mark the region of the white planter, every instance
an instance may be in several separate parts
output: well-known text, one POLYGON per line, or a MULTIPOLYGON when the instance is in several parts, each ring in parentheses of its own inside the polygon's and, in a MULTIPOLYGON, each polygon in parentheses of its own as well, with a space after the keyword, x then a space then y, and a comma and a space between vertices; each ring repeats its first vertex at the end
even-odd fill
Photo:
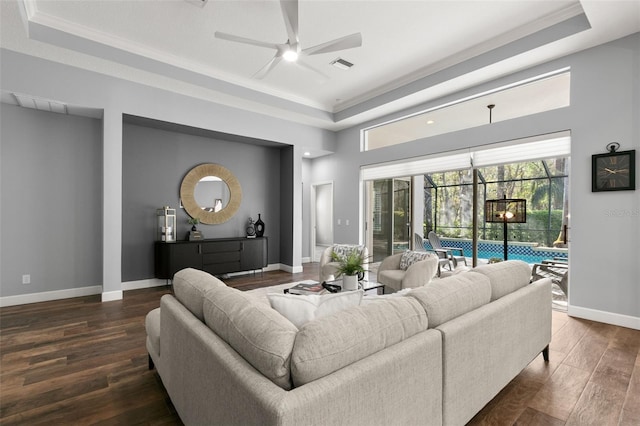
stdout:
POLYGON ((351 291, 352 290, 357 290, 358 288, 358 279, 357 275, 343 275, 343 280, 342 289, 345 290, 351 291))

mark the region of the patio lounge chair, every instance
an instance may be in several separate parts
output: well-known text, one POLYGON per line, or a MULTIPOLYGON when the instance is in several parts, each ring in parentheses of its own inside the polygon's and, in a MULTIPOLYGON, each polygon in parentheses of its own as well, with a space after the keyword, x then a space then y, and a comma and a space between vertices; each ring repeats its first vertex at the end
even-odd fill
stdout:
POLYGON ((560 287, 560 288, 568 298, 568 271, 569 267, 567 262, 556 260, 544 260, 540 263, 534 264, 532 268, 532 282, 544 278, 551 278, 552 282, 560 287))
MULTIPOLYGON (((443 252, 439 252, 436 250, 432 250, 437 254, 439 259, 437 273, 438 277, 442 276, 441 275, 441 270, 443 266, 447 266, 450 271, 453 271, 453 267, 450 258, 443 252)), ((430 251, 425 248, 424 242, 424 238, 420 235, 414 232, 414 251, 430 251)))
POLYGON ((445 257, 449 259, 452 263, 454 268, 456 268, 459 260, 460 261, 464 262, 465 267, 467 264, 466 257, 464 256, 464 252, 462 248, 452 247, 443 247, 438 236, 433 230, 428 233, 428 239, 433 249, 441 258, 445 257))

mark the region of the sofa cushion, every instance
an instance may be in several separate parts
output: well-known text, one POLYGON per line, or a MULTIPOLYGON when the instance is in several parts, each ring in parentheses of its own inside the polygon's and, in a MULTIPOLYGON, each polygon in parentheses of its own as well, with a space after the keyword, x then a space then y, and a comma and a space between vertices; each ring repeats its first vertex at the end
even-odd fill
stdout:
POLYGON ((256 301, 254 297, 236 289, 225 286, 218 286, 208 290, 204 298, 204 315, 206 325, 227 343, 251 365, 276 384, 284 389, 291 389, 290 361, 291 353, 298 328, 268 305, 256 301))
POLYGON ((401 270, 405 270, 414 263, 424 260, 432 255, 428 252, 424 252, 407 250, 402 253, 399 267, 401 270))
POLYGON ((191 268, 187 268, 179 271, 174 275, 173 282, 173 289, 176 298, 195 316, 202 321, 204 320, 203 311, 203 297, 207 290, 214 287, 222 286, 227 287, 224 283, 210 274, 203 271, 191 268))
POLYGON ((416 299, 422 306, 427 314, 430 328, 435 328, 441 324, 475 309, 490 302, 491 294, 491 286, 486 276, 472 272, 466 272, 432 282, 425 286, 417 288, 408 293, 407 297, 416 299))
POLYGON ((398 269, 389 269, 387 270, 379 271, 377 281, 384 284, 392 289, 402 289, 402 282, 405 276, 406 272, 402 270, 398 269))
POLYGON ((347 308, 360 305, 364 292, 362 289, 355 291, 347 291, 333 294, 311 295, 301 295, 278 293, 271 293, 267 296, 269 300, 271 307, 277 311, 292 322, 296 327, 300 328, 306 323, 315 319, 333 314, 347 308))
POLYGON ((408 297, 391 298, 384 303, 373 303, 341 311, 333 315, 324 317, 308 323, 298 332, 293 349, 291 361, 291 372, 294 386, 300 386, 329 374, 427 329, 428 324, 426 315, 419 303, 408 297))
POLYGON ((147 336, 152 347, 156 354, 160 356, 160 308, 156 308, 151 311, 146 315, 145 320, 145 328, 147 336))
POLYGON ((474 268, 473 271, 484 275, 488 277, 491 285, 492 294, 491 295, 491 301, 498 299, 512 292, 529 284, 531 277, 531 269, 528 264, 520 260, 509 260, 509 261, 483 265, 474 268))

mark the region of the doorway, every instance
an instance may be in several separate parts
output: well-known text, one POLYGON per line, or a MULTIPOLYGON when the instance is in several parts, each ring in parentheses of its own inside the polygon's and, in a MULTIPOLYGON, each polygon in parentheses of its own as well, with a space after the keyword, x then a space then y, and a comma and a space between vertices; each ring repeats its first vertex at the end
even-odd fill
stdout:
POLYGON ((312 184, 311 189, 311 241, 311 258, 313 262, 318 262, 323 251, 329 246, 333 244, 333 182, 325 182, 323 183, 312 184))

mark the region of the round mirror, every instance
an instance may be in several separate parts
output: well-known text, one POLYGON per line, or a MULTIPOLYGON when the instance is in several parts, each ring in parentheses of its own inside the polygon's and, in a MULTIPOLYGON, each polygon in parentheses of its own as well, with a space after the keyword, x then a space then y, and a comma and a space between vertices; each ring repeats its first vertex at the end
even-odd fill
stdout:
POLYGON ((197 183, 194 192, 195 199, 200 208, 209 212, 218 212, 227 206, 230 199, 230 191, 227 183, 217 176, 205 176, 197 183))
POLYGON ((235 176, 227 169, 220 165, 208 163, 197 166, 190 170, 183 179, 180 190, 180 195, 184 208, 191 217, 199 219, 203 224, 217 224, 226 222, 234 215, 239 208, 242 196, 242 191, 239 183, 235 176))

